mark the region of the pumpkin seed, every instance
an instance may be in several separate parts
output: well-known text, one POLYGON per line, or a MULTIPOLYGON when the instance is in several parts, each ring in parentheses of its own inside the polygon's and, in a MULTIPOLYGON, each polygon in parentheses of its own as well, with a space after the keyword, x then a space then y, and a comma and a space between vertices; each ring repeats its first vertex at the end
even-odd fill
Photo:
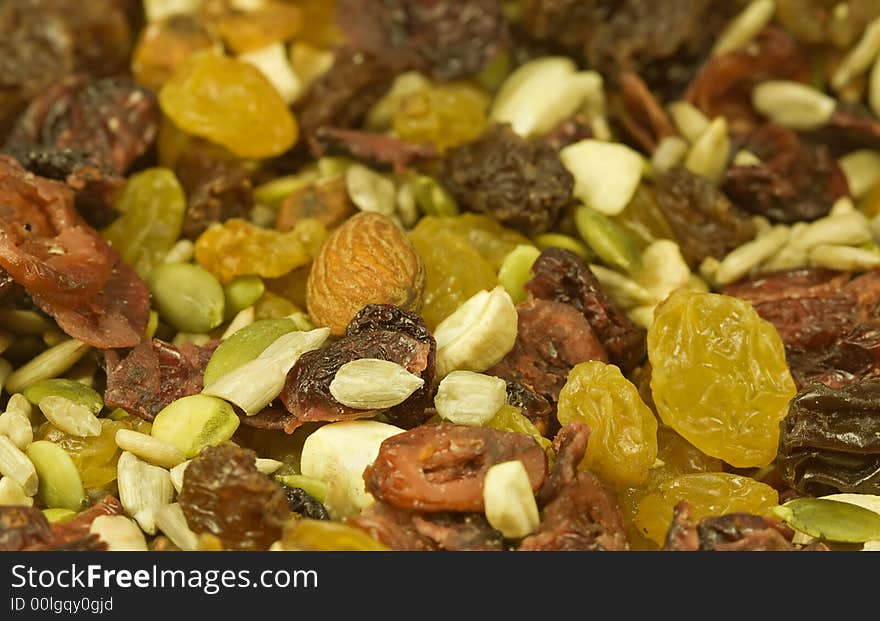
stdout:
POLYGON ((224 320, 228 321, 240 312, 254 305, 258 301, 265 291, 265 285, 263 281, 259 276, 253 275, 243 275, 235 278, 224 287, 224 320))
POLYGON ((221 376, 246 363, 258 357, 266 348, 280 337, 298 329, 296 322, 292 319, 286 318, 260 320, 242 328, 223 340, 213 353, 206 367, 203 382, 205 387, 209 386, 221 376))
MULTIPOLYGON (((240 424, 240 420, 231 405, 225 401, 216 397, 198 394, 177 399, 160 411, 155 417, 150 432, 152 437, 174 446, 181 451, 186 458, 195 457, 205 446, 216 446, 230 439, 240 424)), ((177 464, 156 463, 169 467, 177 464)))
POLYGON ((0 311, 0 325, 3 325, 5 329, 19 336, 40 336, 49 331, 53 330, 56 326, 48 319, 39 313, 29 310, 5 309, 0 311))
POLYGON ((506 255, 498 272, 498 281, 507 291, 514 303, 519 303, 527 298, 524 286, 531 277, 531 269, 541 252, 535 247, 530 245, 518 245, 506 255))
POLYGON ((61 508, 48 508, 41 511, 50 524, 58 523, 62 523, 76 516, 77 512, 69 509, 61 508))
POLYGON ((773 513, 794 528, 814 537, 831 541, 857 543, 880 539, 880 514, 855 504, 824 498, 798 498, 773 508, 773 513))
POLYGON ((640 257, 633 242, 621 227, 601 213, 587 206, 581 206, 576 209, 574 214, 575 224, 580 235, 593 251, 605 265, 626 273, 633 274, 637 272, 640 266, 640 257))
POLYGON ((21 392, 30 404, 38 406, 43 398, 52 396, 57 397, 62 397, 85 408, 95 415, 100 413, 103 407, 103 401, 100 394, 93 389, 77 381, 63 378, 55 378, 38 381, 30 385, 21 392))
POLYGON ((50 441, 40 440, 32 443, 27 447, 26 454, 33 464, 39 480, 38 496, 45 506, 52 508, 64 508, 73 511, 80 511, 85 505, 87 500, 80 475, 70 455, 58 445, 50 441))
POLYGON ((166 263, 155 267, 151 272, 148 282, 159 315, 180 331, 190 333, 206 333, 220 325, 223 321, 225 305, 225 297, 223 288, 215 276, 200 266, 188 263, 166 263))
POLYGON ((458 215, 460 209, 454 199, 434 178, 424 175, 419 175, 411 184, 416 204, 425 215, 441 217, 458 215))
POLYGON ((537 236, 533 240, 539 249, 543 250, 552 247, 562 248, 570 251, 576 254, 585 261, 589 261, 595 258, 590 249, 582 242, 568 235, 557 233, 545 233, 537 236))

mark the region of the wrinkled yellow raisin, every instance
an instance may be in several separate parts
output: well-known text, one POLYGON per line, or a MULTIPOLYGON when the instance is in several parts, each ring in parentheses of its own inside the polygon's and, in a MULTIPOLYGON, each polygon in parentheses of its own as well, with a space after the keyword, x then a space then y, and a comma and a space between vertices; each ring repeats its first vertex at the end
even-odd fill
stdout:
POLYGON ((471 141, 481 134, 487 123, 486 111, 489 103, 489 98, 486 93, 476 86, 461 81, 433 86, 427 85, 400 99, 393 117, 393 128, 398 137, 408 142, 433 144, 439 151, 471 141))

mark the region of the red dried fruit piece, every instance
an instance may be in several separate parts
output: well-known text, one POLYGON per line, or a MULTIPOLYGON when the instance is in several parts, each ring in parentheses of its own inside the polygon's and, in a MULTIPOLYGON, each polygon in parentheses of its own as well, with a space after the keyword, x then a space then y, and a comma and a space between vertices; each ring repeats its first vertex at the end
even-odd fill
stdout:
POLYGON ((538 299, 565 303, 571 305, 584 315, 604 348, 610 361, 627 371, 638 365, 645 356, 645 330, 636 326, 619 310, 581 258, 572 252, 561 248, 546 248, 532 266, 532 277, 524 287, 530 295, 538 299))
POLYGON ((605 350, 584 315, 575 307, 566 303, 536 299, 532 299, 517 305, 518 322, 517 335, 513 348, 497 365, 487 371, 488 374, 524 383, 546 398, 552 403, 556 403, 570 371, 576 364, 589 360, 607 361, 605 350))
POLYGON ((437 149, 431 144, 415 144, 402 141, 387 135, 359 130, 320 127, 310 139, 310 151, 316 158, 328 155, 343 155, 361 161, 372 167, 391 169, 396 173, 401 174, 414 162, 433 158, 437 156, 437 149))
POLYGON ((41 511, 35 508, 23 506, 7 505, 9 506, 0 506, 0 551, 18 551, 46 546, 52 540, 53 534, 49 523, 41 511))
POLYGON ((561 490, 557 496, 544 507, 541 513, 541 521, 538 531, 522 540, 517 550, 534 551, 591 550, 628 551, 629 544, 620 510, 615 499, 596 476, 588 471, 580 471, 575 479, 561 490))
POLYGON ((150 309, 148 289, 141 279, 101 237, 98 233, 84 222, 73 207, 73 191, 58 182, 39 178, 27 172, 12 158, 0 155, 0 195, 4 196, 0 208, 0 267, 25 288, 37 306, 55 319, 61 329, 69 335, 95 347, 130 347, 140 342, 146 329, 150 309))
POLYGON ((378 499, 400 508, 428 512, 459 511, 483 512, 483 484, 486 472, 495 464, 519 459, 527 471, 533 490, 538 490, 546 475, 547 461, 545 453, 533 439, 523 434, 492 429, 442 423, 420 426, 384 440, 376 459, 364 472, 365 488, 378 499))
POLYGON ((220 341, 214 341, 201 347, 188 342, 177 347, 156 338, 149 342, 142 343, 122 356, 119 351, 109 349, 104 352, 107 384, 103 399, 107 406, 121 408, 148 421, 152 421, 158 412, 175 400, 201 392, 204 372, 210 358, 220 341))
POLYGON ((613 106, 618 109, 614 119, 621 124, 623 130, 637 146, 650 155, 665 137, 676 136, 678 133, 668 115, 640 76, 628 70, 620 75, 620 89, 616 94, 619 101, 613 106))
POLYGON ((183 486, 178 499, 189 527, 196 533, 210 533, 220 540, 225 550, 266 550, 281 537, 282 526, 290 514, 283 488, 256 469, 256 452, 229 444, 216 447, 207 447, 188 465, 184 473, 183 486))
POLYGON ((448 0, 337 0, 337 23, 346 36, 348 43, 357 49, 373 54, 398 71, 417 70, 442 80, 448 80, 475 75, 507 45, 507 24, 497 0, 470 0, 466 3, 448 0))
POLYGON ((572 422, 563 426, 554 436, 552 448, 555 456, 552 468, 536 496, 536 500, 539 507, 545 506, 559 495, 562 490, 568 486, 577 478, 578 468, 585 455, 591 430, 586 424, 579 422, 572 422))
POLYGON ((795 132, 776 124, 766 123, 747 138, 744 148, 753 153, 761 160, 760 164, 745 166, 731 166, 726 171, 720 187, 739 208, 764 216, 775 222, 790 223, 815 220, 828 214, 835 201, 849 193, 846 177, 827 146, 803 142, 795 132))
POLYGON ((418 315, 395 306, 384 304, 372 304, 365 307, 350 321, 344 337, 327 346, 303 354, 288 375, 286 384, 279 398, 290 413, 285 429, 288 434, 307 421, 334 421, 372 417, 377 413, 372 410, 359 410, 340 404, 330 395, 329 386, 339 368, 345 363, 362 358, 376 358, 397 363, 424 380, 424 384, 402 403, 384 412, 391 423, 406 428, 416 427, 431 415, 424 413, 431 401, 435 366, 436 344, 427 327, 418 315))
POLYGON ((811 74, 809 59, 805 48, 799 45, 791 35, 782 29, 772 25, 763 29, 747 48, 743 48, 711 57, 702 67, 685 92, 684 98, 695 105, 710 118, 724 116, 732 135, 746 135, 761 123, 760 116, 752 107, 751 94, 755 85, 766 80, 784 80, 809 82, 811 74))
POLYGON ((440 179, 462 207, 489 215, 501 223, 529 235, 543 233, 553 227, 564 209, 572 200, 574 179, 563 165, 556 150, 541 139, 528 140, 516 134, 508 124, 494 124, 475 141, 452 148, 446 153, 440 179))
POLYGON ((109 494, 95 503, 89 508, 82 511, 72 518, 64 522, 52 524, 51 528, 53 536, 51 544, 52 548, 74 544, 88 539, 90 535, 90 527, 96 518, 102 516, 117 516, 126 514, 119 499, 109 494))
POLYGON ((721 259, 731 251, 744 243, 753 239, 755 235, 754 224, 747 214, 735 205, 707 179, 679 166, 663 174, 657 181, 655 188, 657 204, 677 238, 683 257, 694 270, 706 257, 721 259))

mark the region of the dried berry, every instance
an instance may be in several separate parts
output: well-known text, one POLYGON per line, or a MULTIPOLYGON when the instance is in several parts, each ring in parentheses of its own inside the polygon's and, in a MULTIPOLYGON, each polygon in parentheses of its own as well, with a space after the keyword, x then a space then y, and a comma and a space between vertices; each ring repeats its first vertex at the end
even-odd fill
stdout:
POLYGON ((616 118, 631 141, 647 153, 653 153, 659 143, 665 138, 678 135, 669 116, 640 76, 632 72, 625 72, 620 76, 619 107, 616 118))
POLYGON ((506 123, 492 126, 475 141, 454 148, 447 152, 440 180, 464 208, 489 215, 503 224, 529 235, 539 234, 552 228, 559 218, 562 211, 572 200, 574 179, 562 164, 556 151, 544 141, 526 139, 519 136, 506 123))
POLYGON ((323 504, 301 488, 282 485, 290 511, 298 514, 305 518, 311 519, 326 520, 330 519, 329 515, 323 504))
POLYGON ((554 457, 553 465, 541 488, 535 496, 539 507, 543 507, 558 496, 560 492, 573 482, 577 478, 578 469, 585 455, 591 431, 589 427, 582 422, 576 421, 564 425, 555 435, 552 446, 554 457))
POLYGON ((0 506, 0 551, 18 551, 46 545, 52 540, 52 531, 48 522, 43 514, 39 509, 23 506, 7 505, 9 506, 0 506))
POLYGON ((731 251, 754 237, 755 229, 752 221, 707 179, 682 168, 674 168, 661 176, 657 181, 655 193, 658 205, 677 238, 683 256, 693 270, 707 257, 722 258, 731 251))
POLYGON ((587 320, 604 348, 610 361, 627 371, 640 363, 645 353, 644 330, 636 326, 626 318, 606 293, 582 259, 572 252, 561 248, 552 247, 543 251, 532 267, 532 279, 524 286, 529 294, 537 299, 560 302, 571 305, 581 312, 587 320))
POLYGON ((328 231, 336 228, 357 212, 348 195, 344 176, 340 175, 321 180, 295 191, 285 199, 279 208, 275 226, 278 230, 287 231, 294 229, 297 223, 304 219, 311 218, 321 223, 328 231))
POLYGON ((790 223, 815 220, 828 214, 835 201, 849 193, 846 178, 827 146, 803 142, 796 133, 781 126, 769 122, 750 135, 743 146, 761 160, 760 164, 745 166, 730 166, 725 173, 721 188, 733 202, 744 210, 764 216, 775 222, 790 223))
POLYGON ((407 428, 413 427, 426 421, 425 409, 430 404, 435 365, 436 343, 424 323, 417 315, 395 306, 372 304, 363 308, 350 323, 344 337, 327 346, 303 354, 290 372, 280 398, 290 415, 285 428, 289 433, 303 423, 313 421, 335 421, 376 416, 373 410, 360 410, 339 404, 330 393, 329 386, 339 368, 345 363, 362 358, 374 358, 396 362, 424 380, 424 384, 402 403, 387 410, 385 414, 393 424, 407 428))
POLYGON ((248 217, 254 201, 250 174, 241 166, 229 165, 231 166, 217 166, 211 175, 201 179, 189 195, 183 229, 184 236, 192 240, 196 239, 214 223, 222 223, 234 218, 242 219, 248 217))
POLYGON ((454 511, 483 511, 483 481, 487 470, 493 465, 507 461, 520 460, 526 468, 533 490, 538 490, 546 475, 547 462, 545 453, 535 441, 524 434, 444 423, 433 425, 422 425, 410 431, 390 437, 383 442, 376 460, 364 472, 365 488, 378 499, 400 508, 431 512, 454 511))
POLYGON ((311 152, 317 157, 330 156, 347 156, 378 168, 390 168, 397 173, 403 173, 407 167, 417 161, 436 157, 437 151, 432 144, 412 144, 384 134, 351 129, 343 129, 323 126, 316 130, 314 135, 310 137, 311 152))
POLYGON ((553 407, 549 400, 522 382, 517 380, 507 379, 507 400, 508 404, 520 409, 522 414, 533 424, 541 434, 545 434, 548 430, 553 407))
POLYGON ((184 470, 183 486, 178 499, 189 527, 196 533, 209 533, 217 537, 226 550, 266 550, 281 537, 281 529, 290 512, 284 490, 256 468, 256 452, 229 444, 205 448, 184 470))
POLYGON ((500 4, 495 0, 472 0, 466 3, 442 0, 337 0, 337 21, 351 45, 360 50, 373 54, 399 71, 416 70, 430 74, 437 78, 447 80, 476 74, 503 49, 507 42, 506 22, 501 12, 500 4))
POLYGON ((791 402, 788 414, 782 422, 777 463, 787 484, 801 493, 817 496, 840 492, 880 494, 880 396, 880 381, 866 381, 838 388, 831 388, 818 384, 811 384, 802 389, 791 402))

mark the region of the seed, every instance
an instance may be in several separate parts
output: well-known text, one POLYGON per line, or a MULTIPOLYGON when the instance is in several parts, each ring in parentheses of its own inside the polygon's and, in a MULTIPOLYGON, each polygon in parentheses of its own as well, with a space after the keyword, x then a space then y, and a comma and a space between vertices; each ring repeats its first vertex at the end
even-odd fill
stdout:
POLYGON ((808 265, 808 259, 807 250, 799 247, 791 243, 785 245, 763 265, 761 267, 761 271, 771 271, 796 268, 808 265))
POLYGON ((192 460, 188 459, 173 467, 169 471, 170 478, 173 486, 176 492, 181 493, 183 486, 183 481, 184 473, 187 467, 192 460))
POLYGON ((13 368, 11 364, 6 360, 0 357, 0 393, 2 393, 5 384, 10 375, 13 373, 13 368))
POLYGON ((716 42, 712 50, 712 55, 718 55, 742 48, 749 44, 767 24, 772 18, 776 9, 776 4, 774 0, 753 0, 736 17, 731 20, 716 42))
POLYGON ((229 336, 225 336, 222 342, 213 353, 205 370, 203 384, 208 387, 221 376, 258 357, 266 348, 283 335, 297 330, 297 326, 294 320, 286 318, 260 320, 242 328, 229 336))
POLYGON ((436 365, 436 374, 438 381, 454 370, 484 371, 495 365, 512 349, 516 339, 518 323, 518 315, 512 299, 500 285, 490 291, 484 290, 472 296, 436 327, 434 334, 437 346, 436 365))
POLYGON ((224 316, 225 320, 230 320, 238 313, 256 304, 265 291, 265 285, 263 281, 259 276, 253 275, 242 275, 235 278, 224 287, 224 316))
POLYGON ((47 419, 57 428, 71 435, 79 437, 98 437, 101 433, 102 427, 99 419, 87 408, 61 396, 46 396, 40 400, 38 406, 47 419))
POLYGON ((195 250, 194 243, 188 239, 181 239, 174 244, 163 259, 163 262, 168 263, 188 263, 193 259, 195 250))
POLYGON ((715 283, 715 275, 721 263, 715 257, 709 256, 702 261, 699 267, 699 272, 703 279, 709 283, 715 283))
POLYGON ((380 422, 367 420, 355 420, 325 424, 310 434, 303 443, 301 459, 301 471, 303 475, 323 481, 328 487, 324 500, 324 504, 334 519, 344 518, 357 513, 371 504, 374 499, 366 490, 363 477, 364 469, 375 461, 381 444, 385 439, 402 432, 400 428, 380 422))
POLYGON ((256 464, 257 470, 267 475, 270 475, 279 470, 285 463, 274 459, 262 458, 256 458, 256 464))
POLYGON ((50 524, 59 523, 63 523, 76 516, 77 512, 62 508, 48 508, 41 511, 50 524))
POLYGON ((37 493, 39 481, 35 466, 29 458, 27 454, 17 447, 10 438, 5 435, 0 435, 0 474, 10 478, 21 486, 26 496, 32 496, 37 493))
POLYGON ((0 355, 15 341, 15 335, 12 333, 4 330, 0 330, 0 355))
POLYGON ((736 153, 733 159, 733 165, 738 166, 760 166, 762 163, 759 157, 750 151, 742 149, 736 153))
POLYGON ((396 200, 397 208, 397 214, 404 228, 408 229, 414 227, 421 215, 420 209, 414 194, 413 184, 409 183, 402 183, 398 188, 396 200))
POLYGON ((101 515, 94 519, 89 529, 89 533, 98 535, 99 539, 107 544, 107 551, 147 551, 147 544, 143 533, 135 521, 127 517, 118 515, 111 516, 107 515, 101 515))
POLYGON ((691 103, 684 101, 676 101, 668 104, 667 109, 676 127, 681 134, 688 142, 693 143, 703 134, 710 124, 710 120, 704 115, 704 113, 691 103))
POLYGON ((873 511, 852 503, 822 498, 796 498, 772 509, 773 513, 794 528, 811 536, 832 541, 856 543, 880 539, 880 515, 873 511))
POLYGON ((26 495, 21 485, 8 476, 0 478, 0 506, 33 506, 33 498, 26 495))
POLYGON ((612 216, 621 212, 630 201, 641 179, 645 166, 644 158, 636 151, 622 144, 589 139, 564 147, 559 154, 562 163, 575 179, 574 195, 586 205, 605 215, 612 216))
POLYGON ((11 393, 21 392, 25 388, 31 384, 44 379, 54 378, 66 371, 89 351, 90 347, 83 343, 74 339, 69 339, 44 351, 14 371, 7 379, 5 389, 11 393))
POLYGON ((534 241, 538 247, 542 250, 552 247, 562 248, 573 252, 585 261, 592 260, 594 256, 589 248, 583 242, 568 235, 557 233, 546 233, 535 236, 534 241))
POLYGON ((186 457, 182 451, 172 444, 142 433, 126 429, 118 429, 115 436, 115 443, 121 450, 128 451, 148 462, 166 468, 171 468, 185 461, 186 457))
POLYGON ((502 533, 505 538, 519 539, 535 531, 540 523, 539 513, 527 472, 521 461, 509 461, 493 465, 486 471, 483 493, 486 518, 491 526, 502 533))
POLYGON ((73 381, 90 388, 94 387, 95 381, 95 376, 98 370, 96 360, 91 357, 84 357, 72 366, 64 375, 63 379, 67 379, 73 381))
POLYGON ((340 403, 349 407, 367 410, 386 409, 404 402, 407 398, 424 385, 424 379, 409 372, 400 365, 386 360, 366 358, 347 362, 339 368, 329 386, 329 390, 334 399, 340 403))
POLYGON ((542 446, 545 451, 551 448, 552 444, 550 440, 542 435, 535 425, 525 416, 521 412, 520 408, 505 403, 485 425, 485 427, 518 433, 522 433, 531 437, 542 446))
POLYGON ((759 112, 775 122, 795 130, 807 131, 820 128, 827 124, 837 105, 835 99, 807 85, 790 81, 766 81, 754 87, 752 94, 752 103, 759 112))
POLYGON ((867 99, 871 109, 875 116, 880 116, 880 56, 875 61, 871 70, 869 79, 867 99))
POLYGON ((498 272, 498 281, 507 291, 514 303, 519 303, 527 297, 524 285, 531 279, 531 267, 540 255, 540 251, 535 246, 529 245, 518 245, 506 255, 498 272))
POLYGON ((507 401, 507 383, 501 378, 468 371, 455 371, 446 375, 440 383, 434 399, 434 404, 440 417, 453 423, 467 425, 483 425, 489 422, 507 401))
POLYGON ((182 509, 178 503, 173 503, 162 506, 155 514, 155 523, 157 528, 162 532, 177 546, 182 550, 187 551, 196 551, 199 547, 199 541, 198 537, 189 527, 182 509))
POLYGON ((254 322, 255 312, 254 307, 248 307, 237 314, 229 324, 220 339, 226 339, 242 328, 252 324, 254 322))
POLYGON ((269 81, 287 104, 292 104, 302 93, 305 87, 291 67, 290 58, 287 48, 283 43, 279 41, 254 50, 248 51, 239 55, 239 59, 256 67, 269 81))
POLYGON ((574 216, 576 228, 581 236, 604 264, 625 273, 633 274, 638 271, 640 264, 640 258, 637 250, 632 240, 622 228, 612 220, 599 212, 586 206, 582 206, 575 209, 574 216))
POLYGON ((829 216, 834 216, 852 213, 856 211, 856 208, 852 200, 849 196, 840 196, 833 204, 829 212, 829 216))
POLYGON ((270 345, 256 358, 224 374, 203 389, 202 394, 223 398, 238 406, 249 416, 256 414, 279 395, 284 386, 287 374, 302 354, 321 346, 329 335, 329 328, 321 328, 306 332, 296 331, 282 335, 270 345))
POLYGON ((708 179, 715 185, 719 182, 727 165, 730 147, 727 123, 725 117, 716 117, 706 129, 693 143, 684 161, 684 166, 692 172, 708 179))
MULTIPOLYGON (((26 453, 36 471, 39 480, 38 497, 48 508, 63 508, 80 512, 87 500, 80 475, 70 455, 58 445, 49 441, 41 440, 31 443, 27 448, 26 453)), ((29 486, 23 486, 28 493, 29 486)))
POLYGON ((847 180, 850 193, 856 200, 863 198, 880 180, 880 152, 864 149, 851 152, 840 158, 838 162, 847 180))
POLYGON ((172 501, 174 492, 168 471, 140 460, 132 453, 124 451, 119 458, 117 465, 117 481, 120 500, 128 515, 134 518, 145 532, 152 535, 156 533, 155 520, 155 512, 172 501))
POLYGON ((306 167, 301 173, 279 177, 258 186, 252 190, 255 202, 275 209, 279 208, 284 201, 295 192, 304 188, 318 180, 319 174, 317 170, 312 167, 306 167))
POLYGON ((200 333, 178 332, 172 340, 172 344, 176 347, 186 344, 192 344, 198 346, 204 345, 213 339, 210 334, 200 333))
POLYGON ((652 304, 657 301, 652 293, 636 281, 616 271, 597 264, 589 264, 590 270, 596 277, 602 287, 612 298, 619 307, 623 310, 646 304, 652 304))
POLYGON ((880 50, 880 17, 867 24, 861 38, 838 66, 831 78, 831 85, 834 90, 840 91, 855 78, 866 71, 876 59, 880 50))
POLYGON ((57 328, 54 324, 42 315, 34 311, 13 309, 0 310, 0 324, 7 330, 19 336, 40 336, 47 332, 57 328))
POLYGON ((511 73, 502 85, 495 98, 489 115, 491 120, 500 123, 509 123, 516 133, 525 137, 547 133, 558 124, 576 112, 586 100, 602 97, 603 79, 596 71, 578 71, 576 65, 570 58, 558 56, 548 56, 526 62, 511 73))
POLYGON ((725 285, 735 282, 775 254, 785 245, 789 238, 789 228, 783 225, 777 225, 771 232, 740 246, 725 256, 714 275, 715 281, 718 285, 725 285))
POLYGON ((410 185, 413 190, 413 196, 419 208, 425 215, 442 217, 447 216, 455 216, 460 212, 455 200, 434 178, 424 175, 419 175, 410 185))
POLYGON ((180 331, 191 333, 206 333, 220 325, 223 321, 225 302, 223 287, 214 275, 198 265, 187 263, 165 263, 155 267, 149 276, 148 283, 159 315, 180 331))
POLYGON ((7 436, 15 446, 22 450, 26 448, 29 443, 33 441, 33 430, 28 415, 16 409, 10 405, 4 413, 0 414, 0 434, 7 436))
POLYGON ((276 480, 291 488, 298 488, 302 489, 311 496, 320 502, 324 503, 328 492, 328 485, 320 479, 299 474, 293 474, 289 475, 285 475, 275 476, 276 480))
POLYGON ((361 211, 370 212, 377 212, 390 217, 396 214, 396 188, 394 182, 382 175, 360 164, 351 164, 345 174, 346 187, 351 200, 361 211))
POLYGON ((638 283, 649 292, 651 297, 648 304, 652 304, 662 301, 674 290, 684 286, 688 283, 692 274, 687 263, 682 256, 679 245, 670 240, 661 239, 651 243, 642 253, 642 268, 638 275, 638 283))
POLYGON ((184 397, 176 400, 164 408, 156 415, 150 431, 152 438, 164 445, 169 445, 181 453, 179 461, 174 461, 178 456, 167 453, 172 463, 156 461, 128 447, 119 446, 143 458, 165 467, 176 467, 183 459, 195 457, 205 446, 217 446, 231 439, 240 424, 239 418, 230 404, 216 397, 200 394, 184 397))
POLYGON ((669 136, 662 139, 652 154, 651 163, 652 170, 658 173, 663 173, 681 164, 685 159, 689 149, 687 141, 678 136, 669 136))
POLYGON ((399 107, 401 101, 417 92, 432 87, 431 82, 422 74, 416 71, 408 71, 397 76, 386 93, 370 110, 365 121, 365 127, 375 131, 383 131, 391 128, 395 112, 399 107))
POLYGON ((814 267, 821 267, 836 270, 862 272, 877 269, 880 265, 880 252, 855 247, 824 244, 814 247, 808 252, 809 264, 814 267))
POLYGON ((85 408, 91 413, 96 415, 100 413, 103 407, 103 400, 98 392, 86 385, 71 379, 61 378, 54 378, 34 382, 21 392, 30 404, 39 405, 41 400, 47 396, 62 397, 85 408))
POLYGON ((635 324, 645 329, 649 329, 653 322, 655 308, 657 304, 652 304, 633 308, 626 311, 627 318, 635 324))
POLYGON ((811 223, 794 238, 794 231, 791 243, 801 249, 808 250, 819 245, 837 245, 852 246, 867 243, 873 239, 866 218, 859 212, 854 211, 846 214, 825 217, 811 223))

